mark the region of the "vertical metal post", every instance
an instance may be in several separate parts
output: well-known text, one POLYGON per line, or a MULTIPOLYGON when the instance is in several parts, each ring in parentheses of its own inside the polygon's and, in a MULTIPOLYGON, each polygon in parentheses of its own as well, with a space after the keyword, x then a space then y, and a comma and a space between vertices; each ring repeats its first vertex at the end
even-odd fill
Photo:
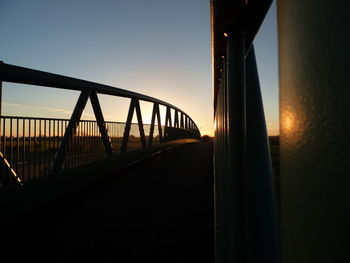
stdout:
POLYGON ((147 147, 145 135, 143 125, 141 110, 140 106, 139 101, 140 100, 136 99, 135 104, 136 113, 138 122, 139 129, 141 140, 141 141, 143 148, 145 148, 147 147))
POLYGON ((106 129, 105 122, 96 91, 92 91, 91 93, 90 91, 90 99, 98 126, 100 132, 104 147, 106 152, 109 157, 113 157, 113 151, 111 141, 109 137, 108 133, 106 129))
POLYGON ((224 170, 215 171, 216 180, 222 181, 222 184, 216 186, 215 193, 221 197, 222 201, 219 207, 216 207, 216 211, 221 210, 216 216, 220 216, 224 218, 216 218, 216 222, 224 226, 217 226, 216 245, 216 255, 220 256, 220 262, 245 262, 245 212, 244 208, 245 200, 245 177, 246 147, 245 80, 244 40, 243 33, 239 32, 229 32, 227 38, 227 44, 225 64, 225 85, 228 87, 222 97, 223 114, 219 117, 223 119, 220 133, 221 139, 219 146, 228 145, 227 149, 222 149, 224 164, 224 170))
POLYGON ((245 58, 244 39, 243 32, 229 32, 227 39, 227 58, 226 63, 227 85, 227 97, 228 123, 228 155, 229 161, 228 166, 229 174, 228 178, 230 211, 229 212, 229 226, 232 261, 239 262, 243 262, 245 255, 245 244, 241 241, 245 240, 245 218, 244 214, 245 194, 244 190, 245 182, 246 148, 246 107, 245 103, 246 99, 245 74, 245 58))
MULTIPOLYGON (((2 82, 0 79, 0 116, 2 116, 2 82)), ((2 63, 1 60, 0 63, 2 63)))
POLYGON ((326 0, 320 0, 315 4, 308 4, 302 0, 277 1, 278 22, 280 133, 280 168, 282 244, 282 262, 286 263, 297 262, 301 263, 312 262, 325 263, 330 261, 337 262, 350 262, 349 248, 350 240, 350 207, 347 202, 350 198, 350 136, 349 77, 350 61, 349 57, 350 35, 349 19, 350 1, 331 2, 326 0))
POLYGON ((134 98, 132 98, 130 104, 127 119, 125 126, 122 143, 121 147, 121 151, 120 154, 123 155, 125 154, 127 147, 128 140, 130 131, 133 114, 135 106, 135 103, 136 99, 134 98))
POLYGON ((227 139, 227 99, 226 71, 225 60, 223 61, 223 68, 221 72, 220 82, 218 86, 217 101, 215 105, 215 125, 216 123, 214 142, 214 158, 215 202, 215 262, 221 263, 224 262, 229 262, 230 254, 230 249, 228 226, 229 222, 228 213, 229 208, 228 195, 228 182, 227 184, 228 171, 227 164, 228 166, 227 150, 228 146, 227 139))
POLYGON ((246 233, 247 251, 254 251, 254 253, 247 253, 247 262, 279 262, 279 246, 277 201, 276 201, 272 170, 271 157, 263 105, 255 56, 253 45, 246 57, 246 115, 247 137, 247 166, 245 184, 246 193, 245 194, 246 200, 245 205, 246 221, 246 233))
POLYGON ((76 128, 80 119, 89 97, 90 93, 90 91, 82 91, 79 97, 76 105, 74 109, 67 127, 66 128, 65 133, 58 149, 55 155, 55 158, 53 163, 51 167, 51 174, 55 174, 59 172, 62 168, 65 159, 66 149, 68 148, 70 141, 76 130, 76 128))

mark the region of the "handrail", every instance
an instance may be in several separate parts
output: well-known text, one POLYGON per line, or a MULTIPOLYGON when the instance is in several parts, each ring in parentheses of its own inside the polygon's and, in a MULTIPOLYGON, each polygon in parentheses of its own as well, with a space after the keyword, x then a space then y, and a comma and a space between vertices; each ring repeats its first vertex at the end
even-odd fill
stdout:
POLYGON ((200 133, 198 128, 194 121, 182 110, 171 104, 149 96, 126 90, 102 84, 37 70, 6 64, 0 61, 0 97, 1 93, 2 82, 9 82, 73 90, 81 91, 81 92, 63 136, 57 149, 54 160, 51 165, 50 174, 55 174, 61 171, 65 161, 67 150, 73 139, 77 131, 82 114, 88 100, 90 99, 98 128, 105 150, 109 158, 113 158, 115 155, 106 125, 108 123, 104 119, 102 111, 97 94, 102 94, 130 98, 130 105, 125 125, 123 137, 119 155, 123 156, 126 151, 134 112, 136 112, 137 122, 139 130, 142 147, 146 148, 152 145, 155 123, 157 121, 159 141, 166 140, 170 140, 179 136, 200 138, 200 133), (153 103, 152 119, 147 143, 139 100, 153 103), (162 126, 159 105, 166 106, 166 111, 165 122, 162 126), (171 109, 174 112, 172 121, 171 109))
POLYGON ((187 114, 177 107, 169 103, 149 96, 134 92, 111 86, 98 83, 75 78, 47 72, 27 68, 8 64, 0 61, 0 80, 7 82, 26 84, 56 88, 81 91, 95 91, 100 94, 119 96, 119 97, 136 98, 140 100, 156 103, 168 107, 172 108, 182 113, 192 121, 193 121, 187 114))

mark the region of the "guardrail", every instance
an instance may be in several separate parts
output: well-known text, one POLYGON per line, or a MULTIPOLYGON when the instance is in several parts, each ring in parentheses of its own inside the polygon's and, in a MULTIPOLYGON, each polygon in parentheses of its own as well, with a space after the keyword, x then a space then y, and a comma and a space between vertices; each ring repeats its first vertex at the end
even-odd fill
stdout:
POLYGON ((156 137, 158 142, 180 138, 200 138, 200 133, 198 127, 188 115, 177 107, 163 101, 141 94, 101 84, 36 70, 10 65, 0 62, 0 90, 3 82, 9 82, 81 91, 80 95, 73 111, 70 119, 56 119, 1 116, 0 127, 0 157, 2 165, 0 183, 4 185, 14 182, 23 182, 34 178, 38 176, 58 174, 64 169, 74 167, 102 159, 122 157, 128 149, 132 149, 136 137, 140 147, 145 148, 152 146, 156 137), (114 122, 105 122, 97 94, 103 94, 130 98, 130 103, 126 123, 114 122), (145 101, 153 103, 151 124, 143 124, 140 101, 145 101), (97 121, 85 121, 80 119, 86 104, 89 98, 97 121), (161 105, 166 107, 165 124, 161 123, 160 109, 161 105), (136 111, 137 123, 132 123, 134 111, 136 111), (135 128, 138 129, 139 136, 135 136, 135 128), (156 120, 158 128, 155 132, 156 120), (149 132, 145 134, 145 128, 149 132))

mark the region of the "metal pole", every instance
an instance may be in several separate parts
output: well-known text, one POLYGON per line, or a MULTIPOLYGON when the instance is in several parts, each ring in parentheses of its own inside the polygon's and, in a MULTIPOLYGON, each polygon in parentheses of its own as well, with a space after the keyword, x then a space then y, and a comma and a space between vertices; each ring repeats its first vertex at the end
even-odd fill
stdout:
POLYGON ((265 119, 263 103, 261 94, 258 73, 253 45, 246 58, 246 114, 247 136, 247 170, 245 182, 246 194, 245 192, 246 233, 247 251, 254 251, 254 253, 247 253, 247 262, 267 262, 274 263, 279 262, 279 254, 278 217, 276 197, 272 171, 271 156, 265 119))
POLYGON ((2 82, 0 79, 0 116, 2 116, 2 82))
POLYGON ((229 262, 244 262, 245 258, 245 248, 243 240, 245 240, 245 228, 244 207, 245 201, 244 197, 246 152, 246 127, 245 82, 244 37, 242 32, 229 32, 227 38, 227 51, 226 66, 227 88, 227 103, 227 116, 228 124, 227 129, 228 149, 227 153, 228 165, 228 190, 227 201, 229 206, 228 217, 228 229, 227 229, 229 241, 229 262))
POLYGON ((281 197, 282 259, 283 263, 296 262, 350 262, 350 208, 349 204, 350 196, 350 113, 349 100, 350 96, 349 81, 350 61, 349 57, 350 35, 349 18, 350 2, 345 0, 333 2, 322 0, 313 3, 300 0, 277 1, 278 23, 280 120, 280 163, 281 197))

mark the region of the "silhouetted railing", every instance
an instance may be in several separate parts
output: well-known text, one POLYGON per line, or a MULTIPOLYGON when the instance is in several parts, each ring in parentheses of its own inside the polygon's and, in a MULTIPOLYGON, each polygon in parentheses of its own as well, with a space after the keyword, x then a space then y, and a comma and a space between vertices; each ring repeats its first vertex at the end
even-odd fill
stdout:
POLYGON ((2 81, 82 91, 69 120, 60 119, 34 118, 2 116, 0 123, 0 157, 2 165, 0 181, 2 185, 8 184, 11 180, 15 182, 22 182, 44 175, 57 174, 64 169, 80 166, 92 162, 108 158, 122 157, 127 150, 140 147, 145 148, 150 147, 156 141, 162 141, 183 138, 200 138, 200 133, 198 127, 188 115, 178 108, 168 103, 148 96, 125 90, 87 81, 21 67, 10 65, 0 62, 0 89, 2 85, 2 81), (97 94, 103 94, 131 98, 126 123, 112 122, 105 122, 97 94), (151 124, 143 124, 140 100, 153 103, 151 124), (83 111, 89 98, 97 121, 86 121, 80 120, 83 111), (161 124, 160 105, 166 107, 165 123, 161 124), (136 111, 137 123, 132 123, 134 111, 136 111), (156 120, 158 128, 155 132, 156 120))
MULTIPOLYGON (((24 182, 42 176, 52 174, 50 168, 62 140, 69 121, 68 119, 31 118, 26 117, 1 116, 0 121, 0 152, 7 161, 15 176, 12 179, 4 177, 0 181, 6 184, 11 180, 15 179, 19 182, 24 182)), ((82 166, 86 164, 105 159, 108 157, 103 144, 101 135, 96 121, 86 121, 82 120, 78 123, 76 131, 66 152, 65 161, 62 168, 67 169, 82 166)), ((114 156, 119 156, 125 127, 125 123, 117 122, 105 122, 106 128, 108 132, 112 147, 114 156)), ((138 133, 138 124, 131 124, 131 128, 127 147, 126 151, 142 148, 141 138, 138 133)), ((160 142, 157 130, 154 136, 153 144, 160 142)), ((144 124, 144 130, 149 133, 150 125, 144 124)), ((6 174, 2 170, 2 177, 6 174)))

